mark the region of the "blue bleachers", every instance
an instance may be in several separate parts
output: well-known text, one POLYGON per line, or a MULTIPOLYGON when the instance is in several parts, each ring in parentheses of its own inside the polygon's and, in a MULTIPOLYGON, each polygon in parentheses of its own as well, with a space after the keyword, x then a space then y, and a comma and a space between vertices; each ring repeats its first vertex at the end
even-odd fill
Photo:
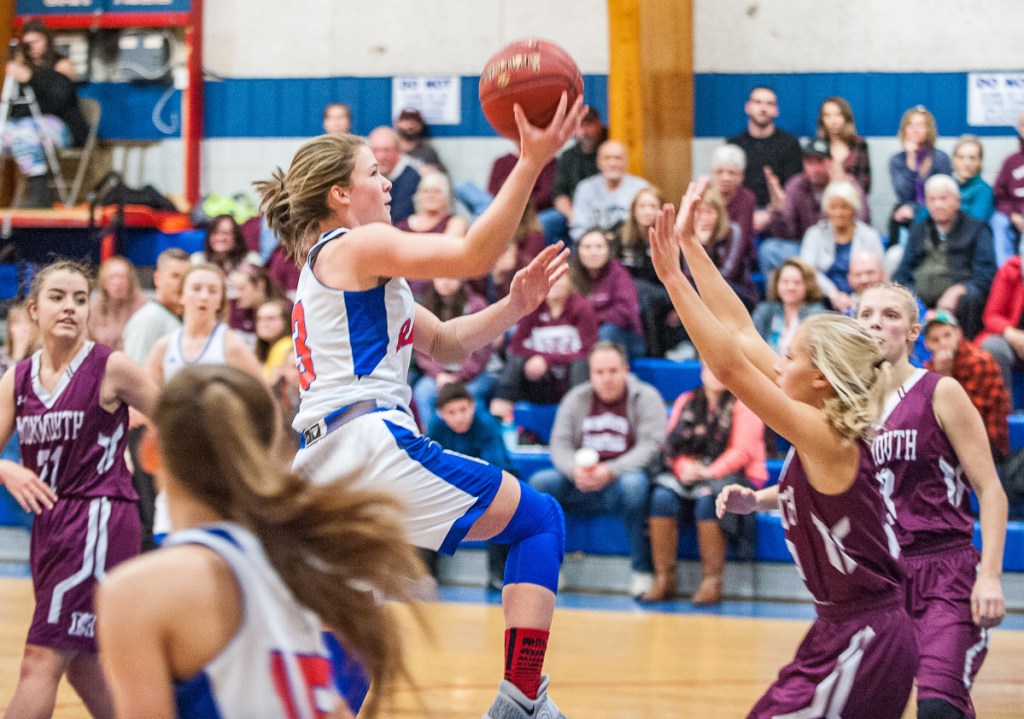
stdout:
POLYGON ((699 360, 688 360, 681 362, 657 358, 642 358, 634 361, 631 366, 632 373, 639 379, 652 385, 658 389, 667 405, 673 403, 682 394, 698 387, 701 383, 700 375, 701 371, 699 360))

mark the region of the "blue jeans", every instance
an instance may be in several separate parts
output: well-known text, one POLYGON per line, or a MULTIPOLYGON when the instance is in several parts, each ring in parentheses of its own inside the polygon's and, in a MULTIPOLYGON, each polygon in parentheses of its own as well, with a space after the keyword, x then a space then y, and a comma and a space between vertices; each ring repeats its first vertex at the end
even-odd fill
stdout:
POLYGON ((620 326, 610 323, 600 325, 598 333, 599 340, 603 340, 610 341, 624 348, 628 356, 630 362, 645 355, 645 345, 644 338, 635 332, 631 332, 620 326))
POLYGON ((572 243, 569 234, 569 228, 567 219, 561 212, 554 208, 549 208, 538 213, 538 219, 544 231, 546 245, 552 245, 560 241, 565 242, 566 246, 571 246, 572 243))
MULTIPOLYGON (((413 394, 420 419, 423 427, 428 426, 435 412, 435 407, 438 390, 436 381, 431 377, 424 375, 413 384, 413 394)), ((478 405, 487 407, 492 397, 494 388, 497 383, 497 378, 485 372, 465 384, 467 389, 478 405)))
POLYGON ((646 524, 649 490, 649 478, 643 470, 631 470, 623 473, 602 490, 595 492, 581 492, 556 469, 539 471, 530 478, 529 484, 538 491, 549 494, 557 500, 567 514, 593 515, 598 514, 609 514, 620 517, 625 523, 629 539, 632 570, 638 572, 651 572, 653 568, 649 543, 646 534, 646 524))
POLYGON ((797 240, 790 240, 779 238, 765 238, 760 243, 758 249, 758 260, 760 271, 767 283, 771 272, 776 269, 787 259, 800 255, 801 242, 797 240))
POLYGON ((1020 236, 1010 219, 1005 213, 995 211, 989 221, 993 237, 997 267, 1001 267, 1011 257, 1017 253, 1020 236))

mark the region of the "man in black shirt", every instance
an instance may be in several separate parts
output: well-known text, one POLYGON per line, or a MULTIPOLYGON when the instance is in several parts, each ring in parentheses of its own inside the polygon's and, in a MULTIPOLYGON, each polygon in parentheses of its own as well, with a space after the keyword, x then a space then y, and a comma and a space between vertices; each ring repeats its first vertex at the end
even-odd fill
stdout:
MULTIPOLYGON (((802 152, 798 139, 793 135, 777 127, 775 121, 779 113, 776 93, 768 87, 754 87, 744 107, 748 120, 747 130, 729 139, 728 143, 737 145, 745 151, 747 159, 744 177, 744 185, 755 193, 759 208, 764 208, 770 204, 770 195, 765 175, 765 167, 771 168, 783 186, 788 179, 802 170, 802 152)), ((760 209, 754 213, 754 232, 761 233, 772 217, 769 210, 760 209)))
POLYGON ((547 244, 553 244, 560 240, 570 243, 569 228, 573 218, 572 200, 576 187, 580 181, 598 173, 597 160, 597 150, 607 137, 607 132, 596 109, 590 107, 582 119, 575 142, 558 157, 556 173, 552 190, 552 207, 539 213, 539 219, 544 229, 547 244))

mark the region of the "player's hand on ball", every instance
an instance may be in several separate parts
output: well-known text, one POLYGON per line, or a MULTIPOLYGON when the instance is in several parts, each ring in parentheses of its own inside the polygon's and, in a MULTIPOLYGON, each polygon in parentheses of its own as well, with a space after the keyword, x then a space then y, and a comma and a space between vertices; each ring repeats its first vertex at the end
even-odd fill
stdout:
POLYGON ((567 272, 567 260, 569 252, 561 241, 542 250, 529 264, 514 275, 510 287, 509 300, 520 316, 524 316, 538 307, 547 296, 551 286, 567 272))
POLYGON ((756 493, 751 489, 738 484, 727 485, 716 498, 716 514, 721 519, 726 513, 743 514, 749 514, 755 511, 757 507, 756 493))
POLYGON ((41 514, 43 510, 52 509, 57 499, 55 492, 32 471, 18 464, 11 462, 4 462, 3 471, 3 481, 12 496, 26 512, 41 514))
POLYGON ((583 113, 583 96, 578 97, 570 108, 568 105, 567 94, 563 92, 554 118, 546 128, 535 127, 529 122, 523 109, 518 103, 514 105, 514 114, 520 137, 521 147, 521 159, 535 163, 540 170, 565 144, 578 129, 583 113))

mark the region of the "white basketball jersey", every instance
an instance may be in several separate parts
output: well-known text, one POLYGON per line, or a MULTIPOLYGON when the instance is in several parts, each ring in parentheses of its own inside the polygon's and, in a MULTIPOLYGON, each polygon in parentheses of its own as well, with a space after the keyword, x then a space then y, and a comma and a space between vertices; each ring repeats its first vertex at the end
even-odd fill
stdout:
POLYGON ((173 533, 163 546, 199 544, 210 548, 228 562, 237 580, 243 603, 243 623, 238 632, 218 655, 198 674, 174 686, 177 716, 182 719, 217 717, 221 719, 253 719, 291 717, 298 719, 318 719, 326 716, 342 701, 334 686, 331 656, 322 638, 322 623, 316 614, 300 605, 269 562, 258 539, 248 531, 232 523, 219 523, 173 533))
POLYGON ((358 401, 375 400, 381 406, 408 407, 412 394, 406 378, 412 355, 415 303, 411 290, 404 278, 392 278, 382 285, 363 291, 345 291, 327 287, 318 280, 313 271, 318 254, 328 242, 341 238, 349 230, 339 228, 324 234, 307 255, 307 261, 300 274, 292 316, 292 330, 301 389, 299 411, 293 423, 295 431, 301 431, 334 411, 358 401))
MULTIPOLYGON (((186 359, 182 351, 182 342, 183 328, 179 328, 171 334, 164 353, 163 370, 163 380, 165 384, 179 372, 189 366, 211 364, 226 365, 225 342, 227 327, 224 323, 217 323, 199 355, 192 360, 186 359)), ((155 497, 153 532, 158 535, 166 534, 171 531, 171 520, 165 492, 160 490, 155 497)))
POLYGON ((190 361, 183 355, 182 346, 183 328, 176 329, 171 335, 164 353, 163 368, 163 382, 167 382, 180 371, 188 366, 210 364, 227 364, 225 352, 225 342, 227 327, 224 323, 217 323, 214 328, 200 354, 190 361))

